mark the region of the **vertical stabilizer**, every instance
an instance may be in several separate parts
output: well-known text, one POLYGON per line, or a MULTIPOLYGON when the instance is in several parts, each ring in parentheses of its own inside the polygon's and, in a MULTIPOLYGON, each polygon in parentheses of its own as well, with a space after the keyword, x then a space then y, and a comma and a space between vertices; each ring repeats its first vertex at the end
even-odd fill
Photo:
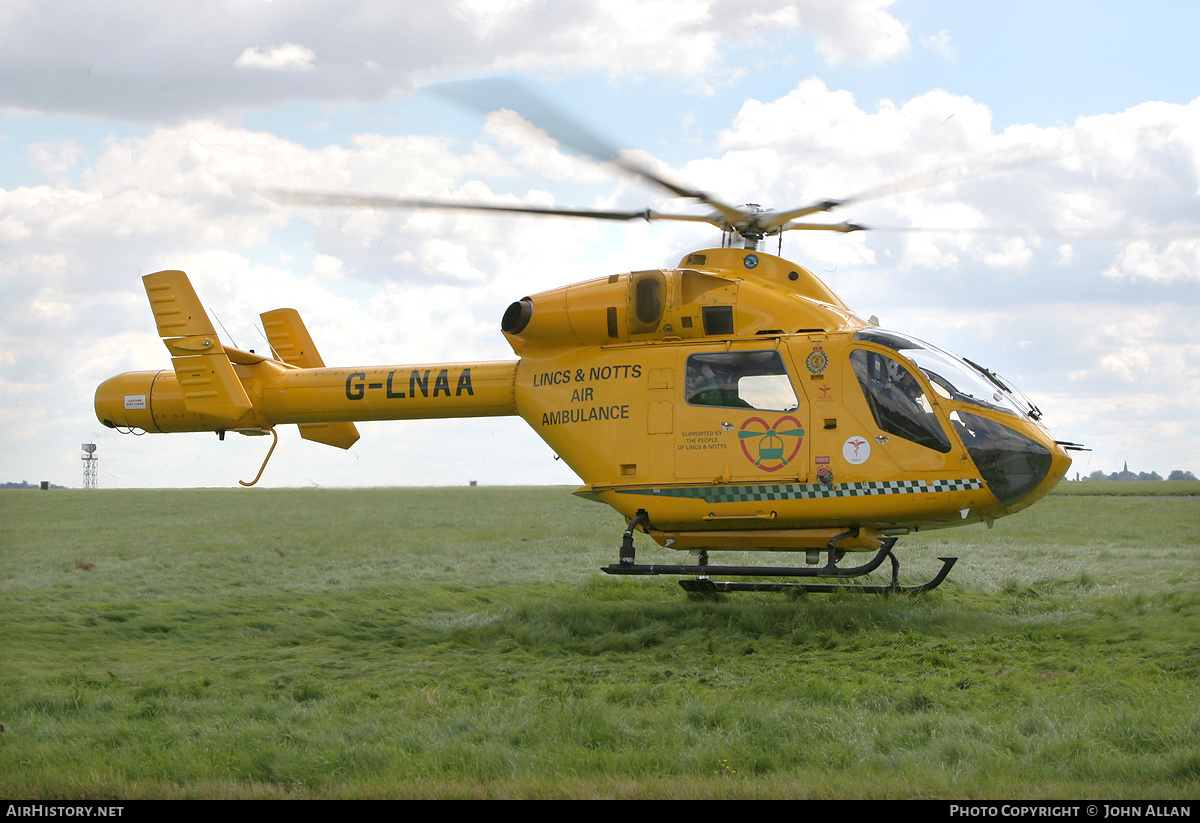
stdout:
POLYGON ((270 346, 280 359, 289 364, 301 368, 320 368, 326 366, 297 311, 293 309, 282 308, 262 313, 260 317, 270 346))
MULTIPOLYGON (((262 313, 260 317, 270 346, 280 359, 287 364, 304 369, 323 368, 325 364, 298 312, 293 309, 283 308, 262 313)), ((301 438, 345 449, 350 448, 360 437, 355 425, 350 422, 298 424, 301 438)))

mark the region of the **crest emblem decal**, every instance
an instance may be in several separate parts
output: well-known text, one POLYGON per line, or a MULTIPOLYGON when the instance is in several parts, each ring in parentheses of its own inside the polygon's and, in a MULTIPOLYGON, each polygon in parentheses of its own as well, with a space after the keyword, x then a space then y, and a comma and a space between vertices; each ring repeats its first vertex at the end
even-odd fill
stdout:
POLYGON ((828 356, 821 346, 815 346, 806 359, 806 367, 814 374, 820 374, 824 372, 828 364, 828 356))

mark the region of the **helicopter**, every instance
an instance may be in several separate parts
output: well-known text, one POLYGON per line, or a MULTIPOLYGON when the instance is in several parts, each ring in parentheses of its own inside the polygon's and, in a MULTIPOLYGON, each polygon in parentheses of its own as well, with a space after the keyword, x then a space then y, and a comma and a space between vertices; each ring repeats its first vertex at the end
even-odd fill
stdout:
MULTIPOLYGON (((619 273, 518 298, 505 309, 499 325, 517 360, 327 368, 297 311, 279 308, 260 315, 272 355, 244 351, 221 342, 185 272, 164 271, 142 277, 159 333, 172 357, 172 368, 121 374, 104 381, 95 392, 95 412, 103 425, 124 431, 269 434, 275 439, 253 483, 261 477, 277 442, 276 426, 295 423, 304 439, 348 450, 359 439, 355 421, 519 415, 584 482, 575 495, 611 506, 626 519, 616 562, 601 569, 615 575, 673 575, 687 591, 847 591, 875 593, 928 591, 943 583, 957 559, 945 556, 938 574, 920 585, 901 585, 894 545, 906 533, 996 520, 1042 499, 1066 473, 1078 444, 1053 439, 1032 402, 997 374, 975 363, 859 316, 811 270, 763 249, 764 241, 792 230, 861 232, 860 224, 806 221, 865 197, 825 200, 781 212, 731 203, 679 184, 631 160, 513 84, 475 82, 442 88, 443 94, 473 107, 512 108, 563 144, 712 210, 706 214, 589 210, 262 189, 258 193, 282 205, 512 212, 593 219, 706 222, 722 231, 721 246, 687 253, 676 266, 619 273), (803 566, 711 564, 713 551, 803 552, 803 566), (639 564, 632 537, 640 530, 662 547, 689 552, 689 563, 639 564), (891 563, 891 582, 871 585, 846 582, 877 570, 891 563), (846 555, 870 556, 864 564, 846 565, 846 555)), ((924 178, 874 190, 877 197, 929 181, 924 178)))

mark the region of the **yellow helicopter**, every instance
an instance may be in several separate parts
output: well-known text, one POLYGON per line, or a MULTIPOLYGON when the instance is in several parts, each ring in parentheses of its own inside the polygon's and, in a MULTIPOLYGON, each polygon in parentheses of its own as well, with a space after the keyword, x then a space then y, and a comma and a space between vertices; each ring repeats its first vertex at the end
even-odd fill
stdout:
POLYGON ((602 569, 609 574, 680 575, 683 588, 700 591, 784 590, 881 592, 929 590, 942 583, 956 559, 947 557, 934 579, 902 587, 893 547, 898 537, 915 531, 990 521, 1028 507, 1048 493, 1066 472, 1077 444, 1053 439, 1032 402, 987 368, 858 316, 810 270, 761 249, 764 238, 794 230, 857 231, 856 223, 807 223, 803 218, 850 201, 824 201, 781 213, 731 204, 678 185, 631 161, 522 92, 504 86, 508 104, 561 142, 714 210, 704 215, 546 208, 277 191, 259 192, 284 205, 463 209, 595 218, 703 221, 723 230, 722 246, 689 253, 676 266, 616 274, 519 298, 502 313, 501 328, 518 360, 327 368, 297 312, 280 308, 260 315, 273 357, 223 345, 183 271, 165 271, 142 278, 160 334, 172 356, 173 369, 123 373, 100 384, 95 397, 96 417, 109 428, 155 432, 275 433, 277 425, 296 423, 303 438, 347 449, 359 438, 353 421, 520 415, 584 481, 575 494, 614 507, 627 521, 617 562, 602 569), (805 566, 714 566, 707 553, 719 550, 804 552, 805 566), (662 546, 691 552, 689 564, 663 565, 636 562, 633 532, 642 530, 662 546), (868 574, 891 562, 891 583, 873 585, 829 582, 868 574), (865 564, 841 565, 847 552, 875 554, 865 564), (711 575, 787 579, 717 581, 711 575))

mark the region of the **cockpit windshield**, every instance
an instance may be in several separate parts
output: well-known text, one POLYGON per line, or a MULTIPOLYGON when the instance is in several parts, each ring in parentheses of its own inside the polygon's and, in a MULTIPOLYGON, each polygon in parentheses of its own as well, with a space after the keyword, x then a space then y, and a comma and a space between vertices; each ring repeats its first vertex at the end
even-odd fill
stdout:
POLYGON ((863 330, 855 334, 855 340, 879 344, 893 349, 918 366, 928 379, 937 393, 947 399, 972 403, 1025 418, 1037 419, 1037 410, 1022 395, 1016 394, 995 375, 963 359, 922 341, 894 332, 873 328, 863 330))

